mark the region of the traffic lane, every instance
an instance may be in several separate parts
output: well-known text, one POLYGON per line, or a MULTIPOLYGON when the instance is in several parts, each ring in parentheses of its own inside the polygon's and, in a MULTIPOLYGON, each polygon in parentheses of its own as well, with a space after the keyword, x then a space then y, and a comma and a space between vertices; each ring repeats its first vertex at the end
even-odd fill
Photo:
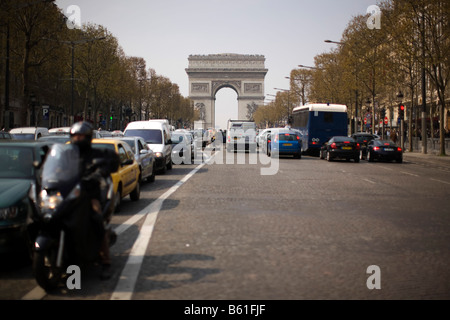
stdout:
POLYGON ((193 169, 197 166, 193 164, 191 165, 174 165, 172 170, 168 170, 165 174, 161 174, 156 176, 155 182, 151 183, 146 182, 141 185, 141 196, 139 201, 131 201, 129 197, 124 198, 122 203, 120 212, 114 214, 112 219, 111 224, 119 233, 116 244, 111 247, 110 251, 112 263, 112 269, 113 275, 111 279, 104 281, 99 279, 100 270, 99 266, 91 266, 85 267, 81 270, 82 276, 82 285, 80 290, 69 290, 63 285, 56 291, 46 295, 41 299, 48 300, 65 300, 69 299, 86 300, 109 300, 114 290, 121 272, 126 264, 131 250, 140 232, 145 217, 148 212, 148 207, 164 193, 168 190, 193 169))
MULTIPOLYGON (((330 176, 339 175, 331 164, 348 169, 351 163, 329 163, 312 158, 305 161, 282 159, 279 174, 268 177, 260 176, 258 170, 248 166, 215 165, 209 168, 207 176, 196 175, 174 195, 180 204, 160 216, 144 261, 145 265, 139 279, 134 299, 240 299, 352 299, 359 298, 382 299, 416 297, 441 297, 447 293, 435 271, 443 271, 444 278, 448 278, 448 271, 442 269, 446 258, 435 254, 435 250, 444 250, 441 243, 435 244, 426 235, 413 233, 418 224, 398 224, 395 216, 404 214, 404 208, 392 208, 381 203, 377 210, 362 206, 363 210, 355 210, 355 203, 366 199, 354 195, 353 185, 370 190, 366 183, 345 179, 338 189, 330 180, 330 176), (389 290, 371 291, 366 286, 368 265, 379 263, 389 290), (418 291, 411 290, 409 281, 418 275, 418 291), (414 244, 426 241, 429 248, 415 248, 414 244), (423 257, 429 257, 433 263, 429 266, 423 266, 423 257), (412 263, 419 263, 419 268, 404 271, 412 263), (336 204, 330 202, 329 197, 334 195, 336 204), (380 217, 379 212, 391 212, 380 217), (410 237, 415 241, 410 246, 410 237)), ((386 193, 382 192, 374 197, 382 200, 386 193)), ((372 165, 368 170, 376 169, 372 165)), ((423 219, 423 213, 417 217, 423 219)))

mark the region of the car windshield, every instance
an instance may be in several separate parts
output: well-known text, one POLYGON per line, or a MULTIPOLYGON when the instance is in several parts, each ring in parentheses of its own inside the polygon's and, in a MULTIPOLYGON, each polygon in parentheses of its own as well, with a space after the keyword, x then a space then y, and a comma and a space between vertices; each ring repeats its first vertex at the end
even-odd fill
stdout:
POLYGON ((124 135, 127 136, 138 136, 144 138, 145 142, 149 144, 162 144, 162 131, 159 129, 130 129, 126 131, 124 135))
POLYGON ((134 154, 135 152, 135 141, 131 139, 121 139, 121 140, 126 142, 131 148, 134 154))
POLYGON ((374 143, 375 146, 390 146, 395 147, 396 145, 393 141, 387 140, 375 140, 374 143))
POLYGON ((355 138, 357 142, 361 143, 363 142, 367 142, 374 139, 374 137, 369 135, 358 135, 353 137, 355 138))
POLYGON ((298 136, 296 134, 290 133, 281 133, 277 136, 279 136, 279 141, 297 141, 298 136))
POLYGON ((22 140, 35 140, 35 135, 33 134, 21 134, 11 133, 11 135, 13 139, 22 140))
POLYGON ((354 142, 356 141, 352 138, 350 137, 338 136, 340 137, 335 137, 333 138, 334 142, 343 142, 347 141, 350 142, 354 142))
POLYGON ((33 177, 34 172, 33 161, 33 154, 32 149, 23 147, 15 146, 0 146, 0 178, 23 178, 27 179, 33 177))

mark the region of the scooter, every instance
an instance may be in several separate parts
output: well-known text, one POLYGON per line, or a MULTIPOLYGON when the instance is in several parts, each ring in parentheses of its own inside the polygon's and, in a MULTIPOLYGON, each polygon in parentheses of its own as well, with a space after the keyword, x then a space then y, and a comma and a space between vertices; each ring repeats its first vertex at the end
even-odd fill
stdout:
MULTIPOLYGON (((43 166, 41 188, 36 202, 38 216, 35 220, 38 231, 35 241, 33 260, 33 272, 38 285, 48 292, 58 288, 66 274, 67 267, 71 265, 83 266, 98 262, 100 257, 100 247, 104 236, 104 232, 108 232, 110 237, 110 246, 115 242, 116 236, 109 224, 114 208, 114 196, 112 178, 105 178, 102 184, 102 217, 94 211, 85 186, 91 177, 81 173, 79 148, 71 144, 54 144, 50 150, 43 166)), ((104 160, 94 159, 92 167, 86 171, 94 172, 98 166, 101 166, 104 160)))

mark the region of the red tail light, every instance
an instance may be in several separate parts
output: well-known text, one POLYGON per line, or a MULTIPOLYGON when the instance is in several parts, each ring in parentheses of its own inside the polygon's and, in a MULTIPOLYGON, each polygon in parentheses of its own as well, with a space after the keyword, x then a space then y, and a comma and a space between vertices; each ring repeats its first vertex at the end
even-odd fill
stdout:
POLYGON ((402 152, 402 148, 398 147, 397 150, 397 151, 402 152))
POLYGON ((377 151, 381 148, 377 147, 374 147, 373 150, 375 151, 377 151))
POLYGON ((300 137, 299 136, 295 137, 298 139, 296 140, 300 140, 300 137))
POLYGON ((330 147, 333 149, 336 149, 337 148, 336 143, 333 142, 330 147))
POLYGON ((344 143, 348 144, 349 143, 351 142, 349 141, 344 141, 344 143))
POLYGON ((360 150, 360 145, 358 142, 356 145, 356 150, 360 150))

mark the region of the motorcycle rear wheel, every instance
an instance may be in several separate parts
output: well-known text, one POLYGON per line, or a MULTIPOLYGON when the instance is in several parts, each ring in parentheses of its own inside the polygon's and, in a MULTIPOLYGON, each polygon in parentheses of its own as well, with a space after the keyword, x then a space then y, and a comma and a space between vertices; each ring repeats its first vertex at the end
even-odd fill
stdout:
POLYGON ((51 248, 50 250, 44 251, 35 251, 33 259, 33 269, 36 281, 47 293, 57 288, 61 280, 64 273, 62 268, 56 266, 57 248, 51 248))

